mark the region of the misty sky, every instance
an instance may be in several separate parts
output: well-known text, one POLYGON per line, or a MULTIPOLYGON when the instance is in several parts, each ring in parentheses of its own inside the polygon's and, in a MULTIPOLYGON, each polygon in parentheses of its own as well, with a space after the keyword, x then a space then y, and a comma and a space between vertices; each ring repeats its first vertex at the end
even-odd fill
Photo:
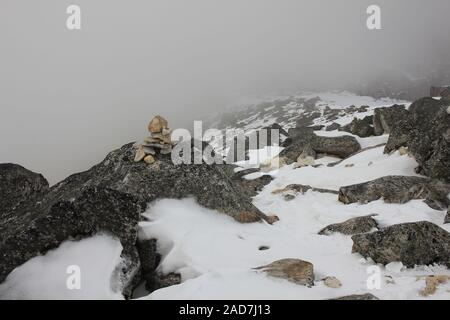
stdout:
POLYGON ((128 142, 145 137, 148 120, 155 114, 165 115, 173 127, 189 126, 192 121, 210 113, 216 113, 240 97, 302 89, 321 89, 342 87, 345 83, 363 81, 387 69, 414 74, 450 62, 449 20, 450 0, 340 0, 142 0, 70 0, 0 0, 0 162, 14 162, 45 175, 50 182, 54 183, 75 172, 87 169, 104 158, 107 152, 128 142), (82 30, 69 32, 66 27, 66 7, 71 4, 80 5, 82 12, 82 30), (366 8, 371 4, 381 5, 383 30, 369 31, 366 27, 366 8))

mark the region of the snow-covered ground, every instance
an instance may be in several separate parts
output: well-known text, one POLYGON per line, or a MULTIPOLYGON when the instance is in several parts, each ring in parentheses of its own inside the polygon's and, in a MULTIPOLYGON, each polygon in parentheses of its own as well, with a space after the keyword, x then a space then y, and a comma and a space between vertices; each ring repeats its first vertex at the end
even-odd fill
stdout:
POLYGON ((112 279, 113 272, 121 261, 120 255, 122 250, 122 246, 119 240, 107 235, 98 234, 92 237, 77 241, 64 241, 57 249, 49 251, 45 255, 34 257, 13 271, 0 286, 0 299, 123 299, 120 286, 114 288, 115 283, 112 279))
MULTIPOLYGON (((359 204, 343 205, 334 194, 309 191, 290 201, 285 201, 280 194, 272 194, 273 191, 292 183, 298 183, 337 190, 341 186, 370 180, 390 174, 413 175, 416 162, 410 156, 397 154, 385 155, 381 146, 358 154, 333 167, 306 167, 294 169, 291 165, 272 172, 275 179, 254 198, 254 204, 266 214, 276 214, 281 219, 272 226, 265 223, 239 224, 229 217, 201 207, 193 199, 175 200, 162 200, 152 205, 145 214, 151 221, 141 223, 141 237, 158 239, 160 251, 163 257, 159 270, 164 273, 177 272, 181 274, 183 282, 179 285, 161 289, 150 294, 144 299, 325 299, 346 295, 370 292, 382 299, 424 299, 418 293, 426 284, 421 276, 435 274, 450 275, 450 270, 443 266, 423 266, 407 269, 400 264, 393 263, 385 267, 379 266, 381 273, 381 288, 371 290, 366 286, 373 262, 351 253, 352 243, 350 236, 335 234, 329 236, 317 235, 318 231, 330 224, 340 222, 350 218, 376 213, 375 218, 381 227, 407 222, 428 220, 450 231, 450 225, 442 226, 444 212, 431 209, 419 199, 403 204, 388 204, 380 200, 363 205, 359 204), (251 269, 284 258, 299 258, 313 263, 316 275, 316 285, 312 288, 303 287, 284 280, 270 278, 251 269), (340 289, 327 288, 320 280, 327 276, 335 276, 343 283, 340 289), (268 246, 268 250, 259 250, 259 246, 268 246), (350 163, 355 164, 351 167, 344 167, 350 163)), ((441 285, 431 299, 450 299, 450 284, 441 285)))
MULTIPOLYGON (((363 204, 342 204, 336 194, 310 191, 298 195, 292 200, 286 201, 281 194, 271 193, 294 183, 335 190, 342 186, 364 182, 388 175, 415 175, 416 160, 400 153, 384 154, 382 144, 387 143, 388 135, 365 138, 355 137, 363 148, 373 147, 356 154, 332 167, 325 166, 340 159, 328 156, 314 161, 320 166, 296 168, 293 164, 268 172, 274 179, 252 201, 266 215, 275 214, 281 219, 272 225, 265 223, 240 224, 227 215, 201 207, 192 199, 164 199, 152 203, 144 214, 148 221, 140 223, 139 238, 157 238, 159 253, 163 256, 158 270, 164 274, 175 272, 182 275, 182 284, 156 290, 141 299, 324 299, 369 292, 382 299, 450 299, 450 283, 440 285, 434 295, 424 298, 418 294, 425 287, 424 275, 450 275, 450 270, 443 266, 421 266, 406 268, 399 263, 392 263, 386 266, 379 265, 381 285, 378 289, 369 288, 367 282, 375 265, 373 261, 352 253, 352 237, 339 234, 318 235, 318 231, 330 224, 342 222, 350 218, 372 214, 381 227, 412 221, 430 221, 450 232, 450 224, 443 225, 445 212, 431 209, 419 199, 403 204, 388 204, 381 200, 363 204), (314 263, 315 286, 309 288, 280 279, 273 278, 253 269, 282 258, 298 258, 314 263), (337 277, 342 283, 342 287, 336 289, 325 286, 322 280, 327 276, 337 277), (269 249, 260 250, 263 245, 269 249)), ((120 255, 122 248, 119 241, 107 235, 98 235, 81 241, 66 241, 56 249, 30 260, 14 270, 0 287, 0 298, 78 299, 121 299, 113 270, 121 263, 120 255), (70 290, 67 286, 69 265, 79 266, 81 273, 81 290, 70 290)), ((337 122, 345 125, 355 117, 363 117, 372 113, 374 108, 401 102, 388 99, 377 100, 367 97, 359 97, 349 93, 316 93, 302 96, 308 98, 320 97, 319 107, 341 108, 351 105, 369 105, 367 112, 342 116, 337 122)), ((249 151, 250 161, 236 163, 243 168, 255 167, 255 159, 266 164, 283 149, 277 147, 249 151)), ((260 114, 244 120, 246 129, 255 129, 268 124, 273 120, 269 113, 267 117, 260 114)), ((341 131, 316 131, 316 135, 329 136, 352 135, 341 131)), ((283 107, 287 113, 301 112, 296 105, 283 107)), ((262 173, 254 173, 244 178, 251 179, 259 177, 262 173)), ((318 118, 315 124, 326 124, 323 119, 318 118)), ((283 123, 288 127, 293 124, 283 123)))

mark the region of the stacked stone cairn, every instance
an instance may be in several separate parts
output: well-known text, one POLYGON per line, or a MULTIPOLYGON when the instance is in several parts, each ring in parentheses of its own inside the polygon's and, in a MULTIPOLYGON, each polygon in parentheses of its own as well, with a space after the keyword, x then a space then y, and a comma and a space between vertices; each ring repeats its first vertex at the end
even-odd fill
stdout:
POLYGON ((162 117, 158 115, 153 118, 149 123, 148 128, 149 133, 150 131, 150 136, 144 138, 143 142, 135 145, 136 151, 134 161, 137 162, 143 161, 149 164, 155 163, 155 156, 158 154, 162 154, 162 155, 171 153, 172 149, 171 130, 169 129, 167 120, 162 117))

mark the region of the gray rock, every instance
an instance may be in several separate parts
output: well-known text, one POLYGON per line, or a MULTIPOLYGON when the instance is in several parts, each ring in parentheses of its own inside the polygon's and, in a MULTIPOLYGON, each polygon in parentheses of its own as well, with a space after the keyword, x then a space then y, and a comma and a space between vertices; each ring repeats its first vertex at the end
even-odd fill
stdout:
POLYGON ((289 164, 297 161, 299 156, 308 145, 317 153, 320 153, 337 156, 341 158, 346 158, 361 149, 360 145, 354 137, 350 136, 327 137, 317 136, 311 128, 301 127, 299 128, 295 128, 289 129, 289 139, 286 139, 283 145, 285 147, 280 154, 280 157, 286 158, 286 162, 289 164))
POLYGON ((387 134, 391 133, 393 127, 397 126, 398 123, 408 116, 408 111, 406 110, 404 105, 394 105, 390 107, 375 108, 373 118, 374 135, 381 135, 385 133, 387 134))
POLYGON ((180 284, 181 282, 181 275, 176 273, 170 273, 166 275, 161 274, 157 273, 153 273, 145 278, 146 282, 145 288, 150 292, 152 292, 156 290, 174 285, 180 284))
POLYGON ((400 119, 392 129, 387 143, 385 149, 385 153, 389 153, 401 147, 407 147, 410 154, 415 158, 419 165, 416 172, 430 177, 450 181, 450 140, 450 114, 447 113, 447 109, 450 104, 449 100, 437 100, 430 98, 423 98, 414 102, 410 107, 405 116, 400 119))
POLYGON ((345 296, 332 299, 330 300, 378 300, 380 299, 370 293, 365 293, 367 294, 358 294, 345 296))
POLYGON ((311 145, 314 150, 318 153, 322 153, 330 155, 334 155, 341 158, 346 158, 353 154, 361 149, 360 145, 355 138, 351 136, 347 136, 329 137, 316 136, 313 141, 311 145))
POLYGON ((6 217, 0 217, 0 282, 15 268, 33 257, 46 252, 59 246, 65 239, 86 237, 101 231, 110 232, 121 241, 123 248, 122 256, 129 262, 123 272, 125 281, 131 283, 140 263, 136 247, 138 224, 141 214, 150 202, 160 198, 182 198, 194 196, 199 204, 210 209, 215 209, 232 217, 238 222, 253 222, 268 218, 256 208, 236 184, 225 175, 220 166, 203 164, 195 165, 174 165, 169 156, 157 155, 158 166, 150 166, 143 162, 133 162, 135 150, 130 143, 112 152, 102 162, 87 171, 73 175, 52 187, 40 197, 23 203, 6 217))
POLYGON ((369 232, 378 227, 378 225, 375 219, 373 219, 374 214, 365 216, 352 218, 345 221, 341 223, 332 224, 320 230, 318 234, 323 235, 327 235, 331 234, 335 232, 340 233, 346 235, 352 235, 369 232))
POLYGON ((391 262, 401 262, 408 267, 413 267, 416 265, 422 265, 441 264, 450 267, 450 233, 434 224, 426 221, 421 222, 407 223, 394 225, 372 233, 359 234, 352 236, 353 243, 352 252, 359 253, 366 258, 370 257, 375 263, 387 264, 391 262))
POLYGON ((338 130, 342 127, 341 126, 339 123, 333 122, 333 123, 325 128, 326 131, 331 131, 338 130))
MULTIPOLYGON (((8 213, 14 210, 24 202, 28 201, 32 198, 38 197, 47 192, 49 188, 49 185, 47 181, 41 174, 35 173, 22 167, 21 165, 7 163, 5 164, 0 164, 0 197, 1 201, 0 210, 0 218, 5 219, 8 213)), ((2 237, 0 233, 0 241, 2 237)))
POLYGON ((352 122, 340 128, 339 130, 351 133, 360 137, 366 137, 373 136, 374 134, 374 128, 372 124, 373 122, 373 116, 366 116, 365 118, 361 119, 359 119, 355 117, 352 122))
POLYGON ((145 154, 154 155, 156 155, 156 152, 154 148, 147 146, 143 146, 142 148, 145 154))
POLYGON ((298 259, 282 259, 273 262, 267 265, 258 267, 253 269, 262 271, 273 277, 282 278, 294 283, 301 285, 304 285, 309 287, 314 286, 314 275, 313 264, 309 262, 298 259))
POLYGON ((380 199, 382 199, 386 202, 391 203, 405 203, 413 199, 424 199, 426 204, 432 208, 438 210, 446 209, 450 205, 450 201, 447 196, 450 192, 450 185, 441 181, 426 178, 410 176, 387 176, 367 182, 339 188, 339 201, 346 204, 359 202, 360 203, 366 203, 380 199))

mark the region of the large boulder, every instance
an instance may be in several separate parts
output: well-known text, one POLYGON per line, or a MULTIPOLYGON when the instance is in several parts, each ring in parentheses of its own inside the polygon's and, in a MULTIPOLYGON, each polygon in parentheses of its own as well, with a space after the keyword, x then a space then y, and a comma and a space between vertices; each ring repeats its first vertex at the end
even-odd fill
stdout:
POLYGON ((421 174, 434 178, 442 179, 450 181, 450 140, 450 115, 447 111, 450 101, 446 100, 437 100, 427 97, 415 101, 410 107, 406 115, 396 123, 392 129, 387 143, 385 149, 385 153, 389 153, 401 147, 407 147, 410 154, 414 156, 419 165, 416 171, 421 174))
POLYGON ((386 176, 370 181, 353 185, 340 187, 338 200, 346 204, 359 202, 360 203, 366 203, 380 199, 382 199, 386 202, 391 203, 405 203, 413 199, 424 199, 426 203, 432 208, 438 210, 446 209, 450 204, 450 200, 447 196, 450 192, 450 184, 440 181, 421 177, 407 176, 386 176))
POLYGON ((375 135, 390 134, 393 128, 397 126, 398 122, 404 119, 408 115, 408 111, 406 110, 404 105, 394 105, 390 107, 383 107, 374 109, 373 121, 374 133, 375 135))
POLYGON ((6 163, 4 164, 0 164, 0 197, 1 201, 0 212, 0 217, 6 216, 11 211, 20 206, 23 202, 27 201, 31 198, 38 197, 49 190, 49 185, 46 179, 40 174, 28 170, 17 164, 6 163))
POLYGON ((311 128, 303 127, 289 129, 289 138, 284 141, 283 146, 286 148, 281 151, 280 156, 285 158, 288 164, 296 162, 299 156, 301 155, 305 148, 311 148, 314 152, 332 155, 342 158, 346 158, 361 149, 361 147, 357 140, 353 137, 348 135, 343 136, 331 137, 317 136, 311 128))
POLYGON ((355 117, 352 122, 340 128, 339 129, 339 130, 351 133, 360 137, 366 137, 373 136, 374 134, 373 120, 373 116, 367 116, 362 119, 359 119, 355 117))
POLYGON ((312 145, 313 149, 318 153, 324 153, 329 155, 333 155, 342 158, 346 158, 360 150, 361 146, 355 138, 347 135, 348 136, 329 137, 315 136, 312 145))
POLYGON ((103 230, 114 235, 121 241, 123 248, 122 256, 128 263, 123 272, 124 285, 128 287, 139 268, 139 257, 136 247, 138 224, 141 214, 149 203, 159 198, 176 198, 195 197, 199 204, 226 214, 240 222, 254 222, 267 218, 250 201, 237 185, 227 177, 220 165, 197 164, 199 165, 173 164, 170 155, 155 155, 156 161, 150 165, 143 162, 133 162, 135 150, 131 143, 112 152, 100 163, 87 171, 73 175, 52 187, 40 197, 23 203, 5 217, 0 218, 0 283, 15 268, 33 257, 57 247, 66 239, 86 237, 103 230))
POLYGON ((422 265, 441 264, 450 267, 450 233, 434 224, 426 221, 419 222, 399 224, 391 226, 376 232, 360 234, 352 236, 353 243, 352 252, 359 253, 366 258, 370 257, 375 263, 387 264, 391 262, 401 262, 408 267, 413 267, 416 265, 422 265))

